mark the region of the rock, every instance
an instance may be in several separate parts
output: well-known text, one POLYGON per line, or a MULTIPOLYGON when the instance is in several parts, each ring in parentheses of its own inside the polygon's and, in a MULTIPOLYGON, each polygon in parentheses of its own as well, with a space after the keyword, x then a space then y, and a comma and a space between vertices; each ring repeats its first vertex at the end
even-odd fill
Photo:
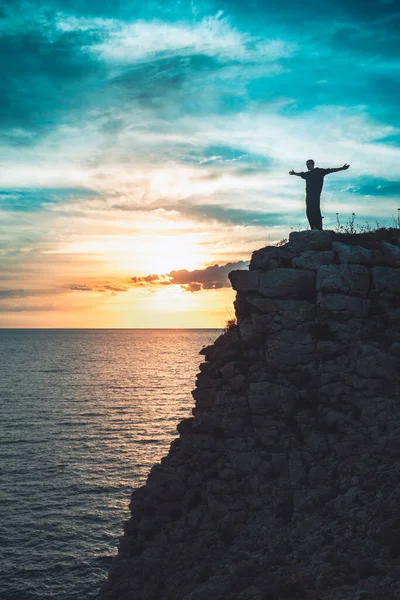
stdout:
POLYGON ((236 367, 237 363, 235 362, 230 362, 226 364, 220 369, 221 375, 224 379, 228 379, 234 377, 236 372, 236 367))
POLYGON ((277 313, 279 309, 279 305, 277 301, 259 296, 248 296, 247 300, 250 304, 258 309, 262 313, 272 314, 277 313))
POLYGON ((253 473, 256 470, 260 463, 260 457, 256 454, 252 452, 231 452, 229 456, 232 466, 240 475, 253 473))
POLYGON ((334 426, 338 425, 339 426, 343 424, 346 420, 346 415, 339 411, 335 410, 330 410, 325 416, 323 420, 329 426, 334 426))
POLYGON ((293 253, 282 248, 272 246, 268 246, 257 251, 253 252, 252 257, 249 268, 251 270, 253 269, 268 270, 272 267, 271 262, 274 261, 276 265, 275 268, 280 265, 281 262, 289 261, 292 257, 293 253))
POLYGON ((254 331, 254 329, 253 322, 251 317, 247 317, 245 318, 240 320, 238 324, 240 336, 242 340, 245 340, 253 335, 254 331))
POLYGON ((361 246, 351 246, 338 242, 333 242, 332 247, 333 251, 338 255, 339 261, 342 264, 356 264, 367 265, 371 263, 372 257, 372 251, 368 249, 361 246))
POLYGON ((289 476, 289 464, 285 454, 281 453, 277 453, 272 455, 272 465, 275 472, 281 475, 285 476, 289 476))
POLYGON ((371 269, 372 275, 372 280, 374 289, 378 292, 387 292, 395 294, 400 296, 400 269, 396 269, 388 267, 375 267, 371 269))
POLYGON ((379 244, 379 246, 384 255, 394 258, 399 261, 399 266, 400 264, 400 247, 398 244, 397 246, 393 244, 384 241, 379 244))
POLYGON ((348 319, 355 317, 359 318, 367 315, 371 307, 371 300, 366 298, 361 298, 357 296, 352 296, 336 293, 320 293, 317 298, 318 314, 329 314, 330 313, 337 317, 341 317, 348 319))
POLYGON ((316 286, 318 291, 326 293, 340 293, 348 295, 353 295, 366 297, 369 287, 369 272, 364 266, 358 265, 324 265, 318 268, 316 286))
POLYGON ((237 600, 263 600, 265 599, 265 595, 263 591, 258 588, 254 586, 251 586, 240 592, 238 596, 237 595, 237 600))
POLYGON ((334 263, 334 253, 331 251, 304 251, 300 255, 292 259, 292 266, 295 268, 299 268, 317 271, 320 266, 334 263))
MULTIPOLYGON (((291 235, 289 244, 279 248, 268 247, 254 253, 250 269, 232 275, 237 292, 235 307, 238 326, 227 331, 201 353, 205 356, 193 393, 193 418, 186 418, 177 425, 179 437, 171 442, 162 440, 168 454, 150 471, 146 485, 134 491, 119 550, 101 593, 101 600, 239 600, 260 600, 266 594, 272 598, 310 598, 354 600, 357 596, 380 600, 397 600, 400 596, 400 512, 400 416, 398 405, 400 386, 400 333, 398 231, 391 229, 371 234, 338 234, 331 232, 300 232, 291 235)), ((190 407, 183 403, 181 408, 190 414, 190 407)))
POLYGON ((269 414, 272 408, 276 410, 280 407, 284 406, 288 403, 293 403, 297 401, 298 397, 298 391, 276 384, 268 382, 262 382, 260 383, 250 383, 249 387, 248 398, 249 408, 252 414, 259 415, 269 414))
POLYGON ((279 301, 279 311, 280 320, 283 326, 291 329, 294 324, 304 323, 306 321, 314 319, 315 315, 315 304, 304 300, 296 300, 290 299, 288 300, 283 300, 279 301))
POLYGON ((371 383, 369 380, 375 378, 394 384, 400 371, 400 358, 397 356, 393 356, 383 352, 378 348, 366 345, 363 350, 362 354, 357 361, 356 373, 359 375, 366 378, 365 386, 366 388, 370 387, 371 383))
POLYGON ((338 514, 346 513, 359 503, 359 498, 362 494, 357 487, 352 487, 344 494, 339 495, 335 499, 331 501, 332 506, 333 506, 338 514))
POLYGON ((265 314, 256 314, 251 317, 254 330, 254 331, 259 332, 264 332, 268 331, 272 323, 272 319, 271 315, 265 314))
POLYGON ((397 356, 400 356, 400 343, 398 342, 394 342, 391 346, 390 351, 397 356))
POLYGON ((301 271, 293 269, 289 269, 281 268, 261 274, 259 293, 264 296, 270 298, 292 298, 305 299, 315 296, 315 274, 310 271, 301 271))
POLYGON ((328 250, 331 248, 332 242, 332 236, 329 231, 311 230, 305 230, 307 231, 295 232, 290 233, 289 238, 288 249, 293 251, 328 250))
POLYGON ((295 486, 301 485, 305 483, 307 479, 307 473, 303 461, 299 458, 291 458, 289 464, 290 479, 292 486, 297 487, 295 486))
POLYGON ((269 338, 266 346, 267 350, 266 353, 269 363, 275 365, 282 364, 295 366, 296 365, 308 363, 312 358, 314 351, 314 341, 310 333, 300 332, 288 330, 284 331, 273 338, 269 338))
POLYGON ((314 486, 321 485, 325 484, 327 480, 327 473, 325 468, 321 465, 313 465, 310 470, 308 474, 308 478, 310 485, 314 486))
POLYGON ((210 600, 211 597, 214 600, 224 600, 226 592, 229 588, 229 581, 227 577, 214 576, 206 582, 195 587, 195 589, 188 595, 183 598, 183 600, 210 600))
POLYGON ((182 497, 186 491, 186 486, 182 480, 177 476, 160 471, 150 475, 148 481, 151 486, 152 492, 155 496, 164 500, 176 500, 182 497))
POLYGON ((257 291, 259 287, 260 276, 261 271, 235 270, 230 272, 228 276, 230 280, 233 289, 237 291, 257 291))

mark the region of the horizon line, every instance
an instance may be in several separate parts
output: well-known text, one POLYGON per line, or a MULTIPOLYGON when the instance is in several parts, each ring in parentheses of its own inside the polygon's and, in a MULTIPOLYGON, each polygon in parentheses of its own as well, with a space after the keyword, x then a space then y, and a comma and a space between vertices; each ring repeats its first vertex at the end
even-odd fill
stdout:
POLYGON ((96 327, 87 328, 77 327, 8 327, 0 327, 0 331, 16 331, 21 330, 40 331, 44 330, 53 331, 74 331, 78 330, 82 331, 105 330, 152 330, 152 331, 159 330, 208 330, 212 329, 214 330, 223 329, 226 327, 222 326, 220 327, 159 327, 155 328, 147 327, 102 327, 104 328, 96 327))

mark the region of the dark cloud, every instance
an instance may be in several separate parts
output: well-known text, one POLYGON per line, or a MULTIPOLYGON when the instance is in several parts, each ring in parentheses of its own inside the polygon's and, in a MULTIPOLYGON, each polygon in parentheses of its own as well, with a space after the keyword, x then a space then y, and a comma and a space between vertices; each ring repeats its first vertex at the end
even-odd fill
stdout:
MULTIPOLYGON (((245 85, 241 79, 247 80, 247 76, 237 79, 237 70, 228 75, 230 67, 238 66, 238 61, 206 54, 192 53, 191 47, 160 52, 146 60, 140 59, 137 64, 126 65, 123 73, 110 80, 108 92, 112 94, 121 111, 126 111, 137 105, 142 112, 147 110, 155 113, 160 120, 159 127, 169 127, 174 119, 187 115, 225 114, 240 112, 246 108, 245 85)), ((216 51, 210 45, 210 54, 216 51)))
POLYGON ((257 32, 273 25, 287 26, 307 31, 315 36, 326 35, 326 29, 317 28, 316 24, 321 21, 334 22, 342 22, 347 21, 353 24, 363 24, 385 20, 387 28, 394 28, 399 17, 397 0, 340 0, 322 5, 319 0, 307 0, 301 3, 296 0, 287 0, 284 4, 279 0, 269 0, 267 4, 264 0, 248 0, 244 3, 240 0, 219 0, 218 6, 233 17, 235 24, 250 27, 257 32))
POLYGON ((143 284, 147 283, 160 282, 160 275, 154 274, 142 277, 133 277, 129 280, 133 283, 136 284, 144 283, 143 284))
POLYGON ((69 286, 69 289, 75 291, 93 291, 96 289, 94 288, 86 285, 80 284, 73 284, 69 286))
POLYGON ((61 289, 13 289, 0 289, 0 300, 23 298, 52 295, 61 293, 61 289))
POLYGON ((244 209, 238 209, 216 204, 185 204, 181 203, 178 205, 174 205, 167 207, 163 207, 167 210, 172 209, 179 211, 181 215, 191 218, 206 220, 210 219, 229 224, 249 226, 271 226, 287 220, 287 215, 283 212, 276 213, 255 211, 244 209))
MULTIPOLYGON (((282 210, 279 212, 267 212, 230 207, 223 204, 213 204, 195 203, 192 197, 172 203, 168 200, 160 199, 145 207, 129 202, 123 204, 119 202, 112 204, 111 209, 120 210, 125 212, 148 211, 157 211, 162 210, 167 212, 172 211, 179 213, 183 217, 199 221, 205 221, 210 220, 232 225, 253 226, 267 227, 287 223, 287 214, 284 209, 284 202, 286 195, 284 189, 280 193, 282 200, 282 210)), ((235 170, 228 173, 240 176, 246 176, 259 174, 262 170, 250 167, 244 167, 239 169, 240 173, 235 170)), ((205 176, 201 176, 197 179, 204 180, 214 180, 221 176, 218 172, 211 172, 205 176)), ((233 192, 222 196, 228 196, 230 202, 234 201, 237 195, 237 203, 243 203, 243 197, 233 192)), ((268 204, 267 195, 264 194, 266 207, 268 204)))
POLYGON ((2 74, 0 81, 0 101, 2 108, 0 116, 0 126, 7 138, 8 142, 17 144, 33 142, 39 134, 61 122, 67 114, 70 122, 73 110, 83 107, 88 101, 88 93, 96 78, 102 70, 102 64, 87 49, 98 37, 92 32, 60 31, 51 23, 33 23, 24 30, 19 30, 0 35, 0 66, 2 74))
MULTIPOLYGON (((195 115, 239 113, 255 102, 264 105, 279 98, 291 98, 295 101, 282 110, 289 116, 322 104, 335 104, 344 97, 348 105, 367 105, 373 115, 384 119, 397 118, 398 92, 391 72, 374 73, 370 62, 378 57, 394 59, 400 52, 397 33, 399 15, 395 3, 339 1, 322 9, 315 0, 300 4, 291 0, 283 6, 278 0, 272 0, 267 5, 261 0, 238 1, 203 1, 194 5, 188 0, 177 3, 81 0, 50 0, 35 12, 32 4, 14 1, 7 3, 10 27, 4 27, 0 36, 0 64, 2 75, 0 83, 0 127, 5 142, 14 145, 33 145, 38 137, 60 123, 81 125, 96 119, 105 134, 118 133, 125 126, 118 113, 125 114, 134 106, 154 112, 165 125, 185 114, 195 115), (228 58, 210 45, 210 52, 197 53, 190 47, 157 53, 134 64, 119 64, 117 77, 96 49, 97 45, 107 41, 112 34, 105 25, 93 21, 83 29, 56 26, 62 10, 65 15, 115 17, 122 24, 156 19, 166 22, 186 21, 188 28, 198 24, 204 14, 216 14, 221 8, 231 24, 238 25, 238 32, 259 33, 280 23, 275 35, 282 40, 298 39, 302 49, 295 57, 278 59, 285 69, 271 76, 251 71, 252 60, 244 53, 242 60, 228 58), (353 64, 358 60, 359 77, 353 77, 353 64)), ((259 157, 235 155, 235 149, 216 147, 221 164, 236 160, 267 166, 259 157)))
POLYGON ((120 292, 124 292, 128 291, 128 288, 126 287, 110 285, 111 284, 107 284, 103 286, 103 288, 105 291, 109 291, 118 293, 120 292))
POLYGON ((26 290, 20 289, 8 289, 4 290, 0 290, 0 299, 18 298, 25 297, 29 295, 26 290))
POLYGON ((36 305, 20 305, 0 304, 0 313, 17 312, 17 313, 22 312, 44 312, 54 310, 56 307, 53 305, 42 305, 44 304, 36 305))
POLYGON ((229 272, 236 269, 247 269, 249 263, 245 261, 234 262, 223 265, 215 265, 204 268, 191 271, 185 269, 172 271, 167 274, 159 275, 151 275, 144 277, 131 277, 132 284, 136 286, 142 286, 147 284, 164 285, 180 285, 182 289, 189 292, 193 292, 230 287, 230 283, 228 277, 229 272))
POLYGON ((194 75, 202 73, 206 74, 223 66, 214 57, 198 54, 188 54, 187 49, 183 49, 181 56, 178 50, 175 56, 164 56, 165 53, 161 53, 153 59, 146 61, 142 61, 111 81, 112 84, 123 88, 130 98, 136 97, 147 106, 149 102, 162 99, 167 100, 168 92, 180 91, 187 80, 192 79, 194 75))

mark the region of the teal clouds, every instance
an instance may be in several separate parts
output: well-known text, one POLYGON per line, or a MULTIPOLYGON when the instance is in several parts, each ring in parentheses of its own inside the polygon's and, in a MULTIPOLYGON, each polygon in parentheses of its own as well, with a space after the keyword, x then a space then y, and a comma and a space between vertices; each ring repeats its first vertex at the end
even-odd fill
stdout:
POLYGON ((400 50, 397 38, 399 15, 395 3, 340 1, 326 7, 317 2, 209 1, 155 2, 92 0, 48 0, 39 7, 34 3, 17 0, 5 3, 0 22, 0 101, 3 108, 0 117, 1 149, 5 159, 4 174, 12 172, 0 200, 3 211, 45 211, 50 204, 82 203, 83 210, 94 197, 106 199, 101 208, 136 205, 136 210, 182 206, 181 215, 251 226, 279 226, 302 208, 302 190, 286 177, 289 168, 301 168, 308 155, 330 167, 350 162, 353 170, 327 185, 326 190, 338 191, 338 202, 367 198, 372 192, 393 199, 399 193, 394 168, 398 163, 400 147, 399 92, 400 50), (156 187, 157 173, 165 168, 176 169, 187 184, 173 193, 171 184, 156 187), (142 179, 129 177, 131 171, 143 173, 142 179), (349 185, 355 176, 358 185, 349 185))
POLYGON ((69 200, 84 199, 95 198, 99 196, 95 191, 84 188, 16 188, 12 189, 0 189, 0 210, 16 212, 36 212, 44 209, 50 205, 56 207, 58 203, 63 203, 69 200))

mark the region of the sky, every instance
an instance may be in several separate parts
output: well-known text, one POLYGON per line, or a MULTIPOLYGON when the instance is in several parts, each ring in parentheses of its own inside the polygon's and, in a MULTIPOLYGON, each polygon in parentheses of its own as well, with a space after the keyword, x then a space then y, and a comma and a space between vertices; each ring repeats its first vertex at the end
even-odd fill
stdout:
POLYGON ((348 162, 351 169, 326 177, 321 206, 325 228, 335 228, 338 214, 342 225, 355 213, 357 224, 389 226, 400 205, 400 113, 399 108, 400 44, 398 40, 400 9, 396 0, 337 0, 333 3, 254 0, 241 1, 51 0, 38 2, 4 1, 0 10, 0 327, 76 328, 81 327, 221 327, 234 316, 233 295, 227 276, 230 270, 247 267, 253 251, 288 237, 291 230, 306 229, 304 180, 288 176, 288 170, 302 171, 310 157, 321 167, 338 167, 348 162))

